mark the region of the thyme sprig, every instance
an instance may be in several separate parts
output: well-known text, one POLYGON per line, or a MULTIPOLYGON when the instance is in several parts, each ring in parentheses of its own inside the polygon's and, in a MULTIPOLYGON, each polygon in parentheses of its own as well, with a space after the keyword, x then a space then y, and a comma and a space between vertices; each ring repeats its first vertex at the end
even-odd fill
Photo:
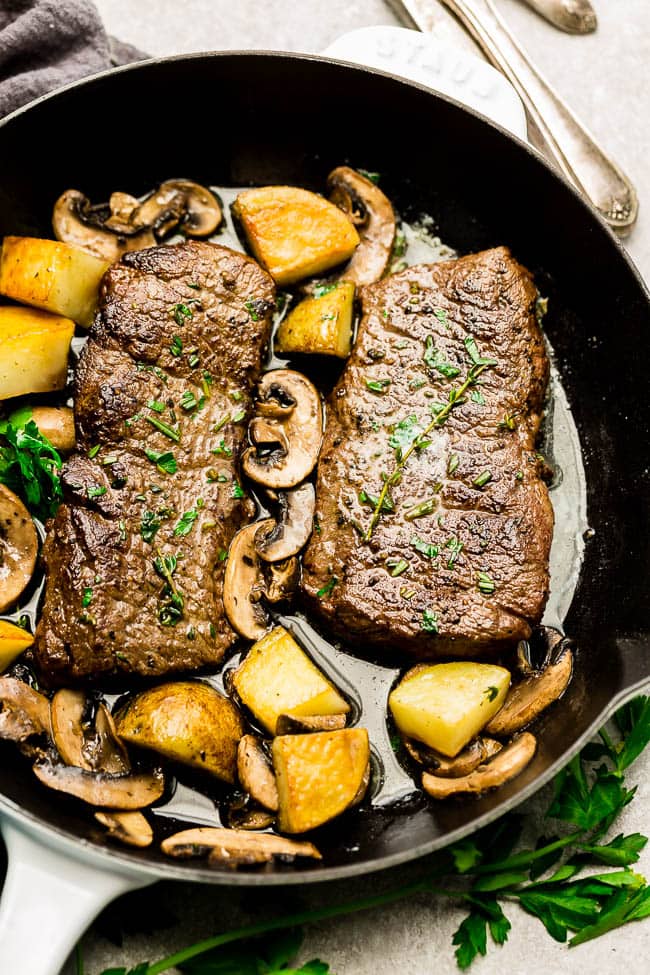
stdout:
POLYGON ((485 370, 496 365, 496 360, 479 357, 475 341, 471 335, 467 337, 465 344, 473 364, 461 384, 449 390, 447 401, 433 406, 435 412, 431 421, 411 442, 409 446, 396 455, 396 465, 392 473, 385 479, 367 529, 363 537, 365 542, 369 541, 383 513, 387 513, 384 504, 389 493, 390 487, 398 482, 407 462, 415 450, 422 449, 429 434, 435 429, 443 425, 455 407, 463 404, 465 395, 485 370))

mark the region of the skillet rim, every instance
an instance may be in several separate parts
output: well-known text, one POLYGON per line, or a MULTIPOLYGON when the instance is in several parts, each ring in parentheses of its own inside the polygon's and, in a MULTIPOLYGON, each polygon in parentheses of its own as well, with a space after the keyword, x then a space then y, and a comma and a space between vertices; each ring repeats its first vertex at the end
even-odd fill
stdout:
MULTIPOLYGON (((341 866, 303 869, 294 865, 290 870, 272 873, 232 872, 206 867, 145 862, 127 850, 91 842, 22 809, 19 805, 0 793, 0 813, 45 841, 54 836, 56 846, 78 859, 92 860, 99 869, 106 863, 114 874, 119 866, 129 871, 156 878, 242 887, 272 887, 341 880, 385 870, 420 859, 473 833, 519 806, 546 785, 579 751, 615 710, 646 686, 649 675, 624 687, 611 698, 581 736, 554 762, 518 793, 465 825, 412 848, 375 859, 352 862, 341 866)), ((154 69, 159 65, 230 58, 268 59, 329 64, 336 68, 387 78, 449 104, 495 130, 546 169, 580 205, 587 223, 591 220, 604 231, 633 278, 650 312, 650 289, 621 240, 572 183, 549 163, 533 146, 479 112, 418 82, 411 81, 390 72, 344 60, 310 53, 267 50, 237 50, 195 52, 165 57, 150 58, 98 72, 41 95, 0 120, 0 129, 40 105, 84 86, 126 73, 154 69)))

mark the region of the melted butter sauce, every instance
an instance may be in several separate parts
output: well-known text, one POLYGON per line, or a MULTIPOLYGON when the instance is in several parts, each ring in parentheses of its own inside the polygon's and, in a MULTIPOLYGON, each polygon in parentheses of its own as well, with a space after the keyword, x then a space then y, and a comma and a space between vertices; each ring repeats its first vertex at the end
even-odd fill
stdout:
MULTIPOLYGON (((394 752, 387 703, 388 695, 400 674, 400 670, 349 654, 340 643, 328 640, 300 613, 275 616, 275 622, 286 627, 352 704, 351 724, 366 727, 371 740, 372 783, 364 805, 396 805, 411 799, 422 802, 422 794, 394 752)), ((584 549, 584 536, 587 529, 586 484, 578 435, 561 379, 553 361, 553 350, 549 348, 551 378, 540 448, 554 475, 549 491, 556 517, 550 560, 551 588, 543 622, 561 629, 577 585, 584 549)), ((150 811, 154 816, 179 824, 219 825, 229 793, 218 784, 180 772, 183 781, 172 783, 168 800, 150 811)), ((394 271, 408 265, 452 259, 457 255, 436 236, 434 220, 424 215, 417 223, 401 224, 407 248, 394 271)), ((223 203, 224 222, 212 241, 239 251, 244 251, 229 209, 241 188, 211 187, 223 203)), ((35 628, 44 582, 42 575, 34 580, 21 607, 5 618, 15 622, 25 616, 31 629, 35 628)), ((325 393, 337 379, 343 363, 326 364, 321 360, 310 376, 325 393)), ((227 661, 220 673, 201 677, 223 693, 225 679, 242 657, 238 652, 227 661)), ((272 342, 266 368, 286 367, 288 361, 275 355, 272 342)), ((275 330, 295 299, 289 294, 282 310, 276 315, 275 330)), ((258 518, 268 515, 260 498, 253 492, 258 505, 258 518)), ((86 339, 74 339, 73 353, 78 356, 86 339)), ((104 695, 111 706, 120 696, 104 695)), ((181 242, 184 238, 177 236, 167 243, 181 242)), ((39 535, 44 538, 43 527, 38 523, 39 535)))

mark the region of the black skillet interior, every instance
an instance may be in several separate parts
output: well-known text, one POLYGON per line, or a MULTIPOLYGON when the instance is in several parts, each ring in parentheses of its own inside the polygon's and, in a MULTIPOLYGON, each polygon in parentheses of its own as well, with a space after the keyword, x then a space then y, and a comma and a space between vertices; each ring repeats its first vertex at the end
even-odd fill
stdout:
MULTIPOLYGON (((328 170, 344 162, 381 173, 382 186, 404 216, 431 213, 444 240, 463 253, 505 243, 536 274, 540 290, 551 298, 546 325, 581 438, 588 485, 588 515, 594 533, 587 545, 582 575, 565 628, 579 645, 578 668, 569 694, 544 719, 535 763, 512 784, 478 802, 366 812, 346 820, 345 828, 323 830, 318 842, 325 855, 323 868, 278 867, 266 874, 244 874, 234 882, 259 883, 346 876, 405 860, 442 845, 484 817, 493 817, 532 792, 622 694, 650 678, 648 598, 650 467, 650 413, 645 346, 650 307, 641 282, 610 235, 576 195, 528 149, 461 107, 416 87, 361 69, 295 56, 252 54, 222 54, 148 63, 82 84, 44 101, 0 126, 0 234, 51 235, 49 217, 54 199, 64 188, 77 187, 99 202, 117 187, 137 195, 177 174, 214 186, 288 182, 322 190, 328 170)), ((44 790, 7 748, 0 763, 0 794, 27 814, 71 836, 98 841, 89 816, 74 804, 44 790)), ((155 849, 134 853, 112 849, 112 855, 158 866, 162 871, 192 879, 234 881, 193 862, 172 868, 155 849)))

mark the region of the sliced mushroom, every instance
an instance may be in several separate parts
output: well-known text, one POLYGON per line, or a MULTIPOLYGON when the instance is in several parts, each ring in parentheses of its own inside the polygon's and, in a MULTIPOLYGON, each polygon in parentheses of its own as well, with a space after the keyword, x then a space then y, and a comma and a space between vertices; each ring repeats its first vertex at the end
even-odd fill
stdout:
POLYGON ((301 734, 315 732, 339 730, 346 727, 347 714, 313 715, 297 716, 282 714, 277 718, 276 735, 301 734))
POLYGON ((224 578, 223 591, 224 610, 232 627, 242 636, 251 640, 258 640, 268 629, 269 621, 268 616, 261 602, 264 588, 264 583, 259 560, 255 546, 255 535, 259 528, 266 524, 270 528, 272 522, 269 518, 268 522, 254 523, 243 528, 235 536, 230 545, 224 578))
POLYGON ((312 532, 315 507, 315 491, 312 482, 306 482, 291 490, 278 492, 277 497, 278 512, 272 529, 258 529, 255 536, 255 546, 258 554, 265 562, 278 562, 296 555, 307 543, 312 532))
POLYGON ((51 732, 50 717, 50 703, 47 698, 22 681, 11 677, 1 677, 0 682, 0 738, 22 743, 32 736, 44 734, 49 736, 51 732))
POLYGON ((333 169, 328 178, 329 199, 347 214, 358 229, 361 241, 349 262, 339 276, 360 286, 378 281, 384 273, 391 256, 396 230, 396 221, 391 203, 377 185, 351 168, 344 166, 333 169))
POLYGON ((15 602, 28 585, 32 577, 38 552, 38 539, 34 523, 27 509, 20 499, 4 485, 0 483, 0 613, 15 602))
POLYGON ((209 854, 209 862, 214 865, 234 867, 271 861, 275 856, 292 857, 300 856, 322 859, 321 855, 312 843, 291 840, 272 834, 220 828, 204 827, 182 831, 167 838, 161 844, 162 852, 173 857, 185 858, 209 854))
POLYGON ((490 760, 503 748, 502 744, 494 739, 478 737, 454 758, 450 759, 420 743, 412 739, 404 738, 404 745, 409 755, 417 762, 425 766, 427 770, 441 777, 461 777, 469 774, 480 765, 490 760))
POLYGON ((265 578, 265 597, 269 603, 274 604, 289 598, 296 588, 300 577, 300 564, 296 556, 281 562, 264 563, 263 571, 265 578))
POLYGON ((149 823, 141 813, 136 811, 130 812, 105 812, 101 811, 94 814, 96 820, 108 829, 109 836, 131 846, 142 848, 150 846, 153 840, 153 831, 149 823))
POLYGON ((535 737, 525 731, 505 747, 489 762, 480 766, 469 774, 461 777, 449 778, 424 772, 422 776, 422 787, 433 799, 446 799, 454 796, 479 795, 501 786, 521 773, 534 757, 537 743, 535 737))
POLYGON ((573 668, 573 654, 567 640, 560 644, 558 656, 543 671, 531 674, 511 686, 503 706, 486 727, 486 733, 502 737, 507 737, 527 726, 534 720, 551 704, 562 696, 571 680, 573 668))
POLYGON ((252 830, 266 830, 275 822, 275 815, 266 809, 245 807, 231 807, 228 816, 228 826, 233 829, 252 830))
POLYGON ((141 204, 135 216, 137 222, 153 227, 159 239, 174 226, 179 225, 179 229, 189 237, 205 238, 214 233, 222 222, 222 211, 218 201, 212 192, 195 182, 180 179, 164 181, 158 189, 141 204), (177 211, 179 216, 175 223, 171 223, 171 218, 177 211))
POLYGON ((258 531, 268 532, 274 524, 271 518, 244 527, 236 534, 230 546, 224 577, 223 594, 224 608, 230 624, 240 635, 248 639, 257 640, 268 630, 269 618, 263 602, 274 603, 287 599, 299 581, 300 567, 297 558, 291 558, 281 563, 265 563, 260 560, 255 545, 255 538, 258 531))
POLYGON ((188 180, 171 180, 165 182, 141 202, 127 193, 113 192, 109 203, 92 206, 84 194, 76 190, 66 190, 56 202, 53 214, 53 229, 58 239, 83 249, 100 258, 115 262, 126 252, 153 246, 178 227, 190 237, 207 237, 215 231, 222 219, 222 212, 218 201, 208 189, 188 180))
POLYGON ((516 657, 516 669, 524 677, 539 673, 545 669, 551 660, 559 655, 561 644, 568 639, 557 629, 548 626, 540 626, 535 628, 530 638, 519 642, 517 646, 516 657))
POLYGON ((258 804, 275 813, 278 808, 278 794, 276 781, 271 764, 259 740, 253 735, 247 734, 240 739, 237 755, 237 765, 239 781, 242 786, 258 804))
POLYGON ((258 385, 256 408, 258 416, 250 423, 249 435, 253 443, 243 454, 242 467, 249 478, 272 489, 285 489, 294 487, 309 476, 317 461, 322 439, 322 411, 320 397, 315 387, 305 376, 292 370, 280 369, 267 372, 258 385))
POLYGON ((161 770, 127 775, 111 775, 86 771, 78 767, 44 763, 38 763, 33 766, 33 771, 41 783, 55 790, 74 796, 91 805, 108 809, 127 810, 134 810, 143 808, 158 800, 163 795, 165 783, 161 770))
POLYGON ((79 191, 71 189, 64 192, 55 203, 53 214, 53 229, 58 240, 80 248, 101 259, 115 262, 126 252, 154 246, 156 242, 153 232, 149 227, 132 227, 129 234, 123 229, 118 232, 105 225, 110 216, 110 212, 106 206, 92 207, 86 196, 79 191))
POLYGON ((131 763, 125 746, 118 735, 113 717, 104 703, 99 704, 95 718, 94 731, 87 739, 84 750, 89 759, 93 770, 115 775, 125 775, 131 772, 131 763))
POLYGON ((73 410, 67 407, 33 407, 31 419, 36 425, 40 433, 59 451, 63 453, 70 453, 75 449, 76 441, 73 410))
POLYGON ((87 700, 84 692, 79 690, 61 689, 53 697, 51 703, 51 717, 53 738, 58 752, 66 765, 93 771, 93 767, 88 758, 84 755, 85 735, 83 725, 84 716, 87 709, 87 700))
POLYGON ((91 707, 84 692, 78 690, 60 689, 51 700, 51 717, 54 742, 61 757, 67 765, 95 772, 101 772, 112 775, 124 775, 130 772, 131 766, 125 747, 118 737, 112 717, 104 704, 99 703, 92 728, 84 719, 91 707))

